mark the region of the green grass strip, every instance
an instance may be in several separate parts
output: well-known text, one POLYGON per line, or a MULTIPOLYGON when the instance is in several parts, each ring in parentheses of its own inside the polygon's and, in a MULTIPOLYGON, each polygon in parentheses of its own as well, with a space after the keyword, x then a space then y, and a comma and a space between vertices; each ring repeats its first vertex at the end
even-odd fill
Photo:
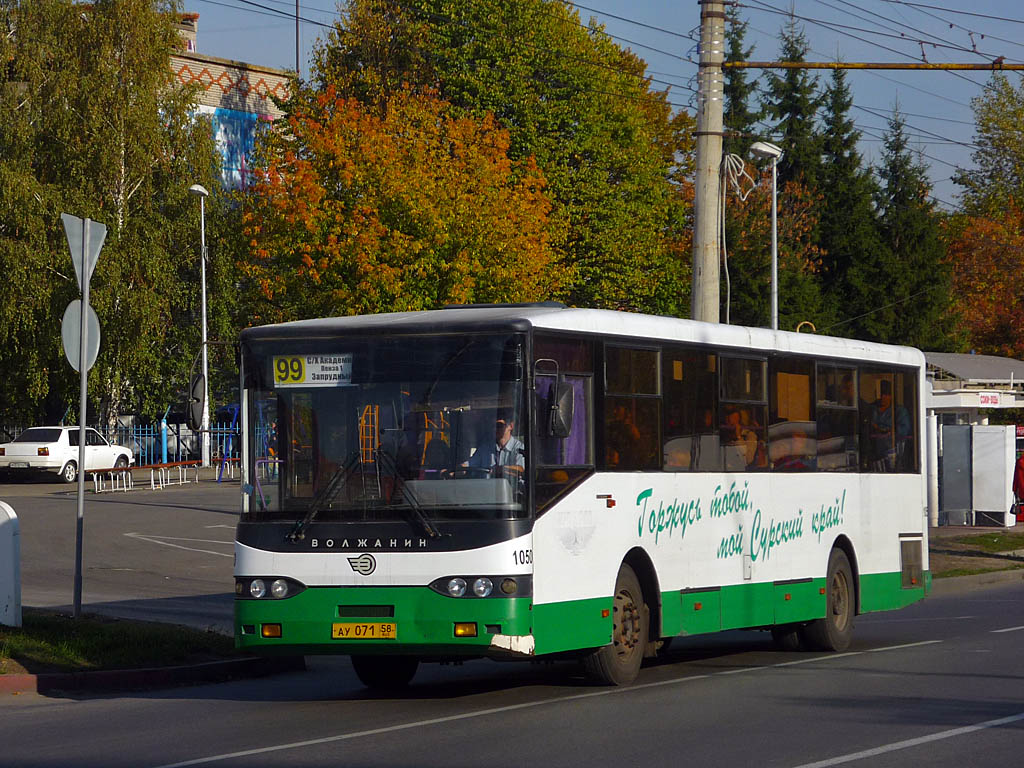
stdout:
POLYGON ((975 549, 991 553, 1007 552, 1024 548, 1024 533, 994 531, 994 532, 977 535, 963 536, 950 540, 955 543, 970 546, 975 549))
POLYGON ((90 615, 75 619, 69 616, 33 609, 24 609, 23 626, 19 628, 0 626, 0 669, 14 671, 16 666, 6 662, 12 661, 32 673, 101 670, 175 665, 230 658, 236 655, 232 638, 210 631, 203 631, 175 625, 133 621, 90 615))

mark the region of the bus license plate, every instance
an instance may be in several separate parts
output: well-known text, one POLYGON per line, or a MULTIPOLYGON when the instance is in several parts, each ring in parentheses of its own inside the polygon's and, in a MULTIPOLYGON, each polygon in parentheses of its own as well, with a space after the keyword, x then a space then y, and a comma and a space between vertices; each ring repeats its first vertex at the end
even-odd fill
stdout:
POLYGON ((356 639, 360 640, 373 639, 397 639, 397 624, 392 622, 379 622, 375 623, 359 622, 348 622, 346 623, 333 623, 332 628, 332 639, 356 639))

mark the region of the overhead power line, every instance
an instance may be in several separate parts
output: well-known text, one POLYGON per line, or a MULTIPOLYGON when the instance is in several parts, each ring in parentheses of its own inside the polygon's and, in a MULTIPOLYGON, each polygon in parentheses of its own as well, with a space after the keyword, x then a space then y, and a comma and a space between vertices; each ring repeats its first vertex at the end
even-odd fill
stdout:
POLYGON ((940 63, 918 62, 844 62, 840 61, 826 62, 786 61, 726 61, 721 65, 727 69, 814 69, 889 70, 916 70, 1013 71, 1024 71, 1024 64, 1007 63, 998 59, 990 63, 940 63))
POLYGON ((915 8, 923 8, 955 14, 975 17, 1011 23, 1024 24, 1024 19, 1018 19, 961 10, 946 7, 914 2, 910 2, 907 0, 882 0, 882 2, 893 4, 903 5, 915 8))

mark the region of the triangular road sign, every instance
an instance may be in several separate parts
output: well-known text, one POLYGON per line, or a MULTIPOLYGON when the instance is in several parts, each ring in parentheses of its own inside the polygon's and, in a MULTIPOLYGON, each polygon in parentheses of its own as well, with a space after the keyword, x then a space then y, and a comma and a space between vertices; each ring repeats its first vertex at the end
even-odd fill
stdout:
POLYGON ((87 250, 87 269, 83 270, 82 265, 83 252, 82 245, 84 230, 84 219, 62 212, 61 217, 66 234, 80 290, 84 290, 83 285, 83 274, 86 283, 89 282, 106 236, 107 230, 104 224, 90 220, 88 249, 87 250))

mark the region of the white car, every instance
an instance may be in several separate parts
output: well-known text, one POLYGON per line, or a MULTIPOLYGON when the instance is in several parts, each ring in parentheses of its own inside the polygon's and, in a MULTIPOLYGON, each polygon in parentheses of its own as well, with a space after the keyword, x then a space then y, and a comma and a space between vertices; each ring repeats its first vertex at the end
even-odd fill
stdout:
MULTIPOLYGON (((53 426, 49 427, 35 427, 25 430, 11 442, 0 445, 0 471, 25 473, 40 472, 54 472, 66 483, 74 482, 78 476, 79 448, 78 439, 80 429, 76 427, 53 426)), ((86 428, 85 470, 129 467, 135 458, 132 450, 126 447, 109 443, 94 429, 86 428)))

